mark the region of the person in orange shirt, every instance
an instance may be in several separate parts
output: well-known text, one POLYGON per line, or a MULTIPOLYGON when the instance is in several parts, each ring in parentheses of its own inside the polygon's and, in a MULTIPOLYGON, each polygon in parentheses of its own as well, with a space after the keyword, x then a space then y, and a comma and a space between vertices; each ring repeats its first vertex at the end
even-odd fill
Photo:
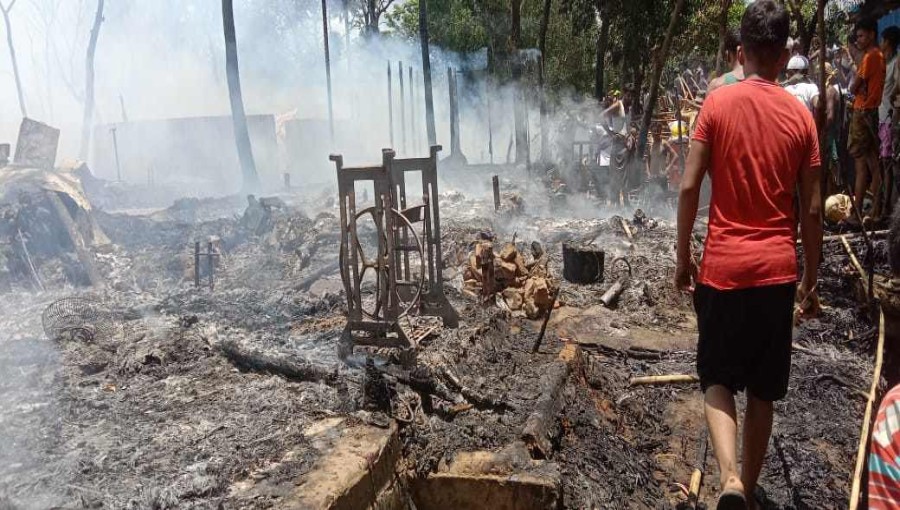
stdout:
POLYGON ((881 192, 882 177, 879 162, 878 109, 881 103, 886 73, 886 66, 884 56, 876 43, 877 25, 873 20, 864 20, 857 23, 855 30, 857 48, 863 53, 856 76, 852 82, 850 92, 855 95, 849 133, 848 150, 855 161, 856 176, 854 193, 857 206, 861 206, 867 189, 871 190, 874 198, 873 218, 877 219, 881 213, 881 192))

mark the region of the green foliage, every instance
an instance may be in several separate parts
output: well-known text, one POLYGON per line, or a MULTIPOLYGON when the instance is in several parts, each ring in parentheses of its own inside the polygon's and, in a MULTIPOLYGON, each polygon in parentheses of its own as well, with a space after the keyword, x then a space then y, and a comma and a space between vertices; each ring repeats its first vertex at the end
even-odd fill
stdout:
MULTIPOLYGON (((642 85, 651 73, 654 57, 661 46, 676 0, 552 0, 551 16, 549 20, 544 64, 545 80, 551 89, 591 93, 594 86, 597 46, 602 19, 610 22, 610 34, 604 62, 606 88, 621 88, 626 84, 642 85)), ((453 52, 468 53, 487 48, 493 74, 501 80, 509 75, 510 0, 428 0, 431 44, 453 52)), ((718 49, 722 2, 718 0, 688 0, 676 27, 676 35, 666 64, 669 70, 701 63, 712 69, 718 49)), ((409 0, 396 6, 386 15, 387 27, 395 36, 414 40, 418 39, 418 9, 420 0, 409 0)), ((522 48, 537 48, 544 0, 522 0, 521 29, 522 48)), ((746 4, 744 0, 733 0, 728 13, 728 26, 738 26, 746 4)), ((800 5, 808 20, 815 0, 793 0, 800 5)))

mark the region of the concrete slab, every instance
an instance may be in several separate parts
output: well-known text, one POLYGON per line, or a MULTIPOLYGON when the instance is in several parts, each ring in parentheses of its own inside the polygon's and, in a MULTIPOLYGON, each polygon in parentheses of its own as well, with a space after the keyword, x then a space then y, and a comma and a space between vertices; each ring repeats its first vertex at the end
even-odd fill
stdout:
POLYGON ((466 509, 473 510, 548 510, 557 508, 561 493, 561 476, 557 465, 549 462, 531 460, 524 443, 517 442, 498 452, 479 451, 458 453, 451 464, 424 479, 414 480, 411 484, 412 494, 416 507, 420 510, 466 509))

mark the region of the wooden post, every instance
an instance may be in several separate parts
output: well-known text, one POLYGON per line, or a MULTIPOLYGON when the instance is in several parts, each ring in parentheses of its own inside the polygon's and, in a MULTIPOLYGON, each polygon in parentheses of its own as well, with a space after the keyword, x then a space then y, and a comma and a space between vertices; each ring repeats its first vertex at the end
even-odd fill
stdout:
POLYGON ((405 152, 407 149, 406 115, 405 102, 405 85, 404 80, 403 65, 402 61, 398 61, 398 67, 399 93, 400 115, 400 129, 401 133, 400 144, 401 150, 405 152))
POLYGON ((388 106, 389 126, 390 147, 394 148, 393 116, 392 89, 392 84, 391 65, 389 60, 387 66, 387 82, 388 86, 387 91, 388 106))
POLYGON ((215 262, 215 255, 213 249, 213 243, 209 240, 208 245, 207 258, 209 275, 209 287, 211 291, 214 290, 214 284, 215 262))
POLYGON ((500 199, 499 179, 497 175, 492 176, 493 197, 494 201, 495 211, 499 211, 501 206, 500 199))
POLYGON ((121 170, 117 140, 117 129, 114 125, 110 130, 112 135, 116 165, 117 173, 117 181, 120 182, 122 181, 121 170))
POLYGON ((200 242, 195 242, 194 249, 194 282, 195 288, 199 288, 200 284, 200 242))

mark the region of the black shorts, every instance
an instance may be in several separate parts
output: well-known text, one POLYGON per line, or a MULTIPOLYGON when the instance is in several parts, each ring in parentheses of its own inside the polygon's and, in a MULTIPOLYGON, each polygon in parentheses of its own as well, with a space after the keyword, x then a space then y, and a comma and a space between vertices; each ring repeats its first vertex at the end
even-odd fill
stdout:
POLYGON ((756 397, 766 401, 780 400, 786 395, 791 364, 793 317, 796 283, 723 291, 697 284, 694 294, 694 304, 697 316, 699 335, 697 358, 697 369, 703 391, 713 385, 722 385, 734 392, 746 389, 756 397))

